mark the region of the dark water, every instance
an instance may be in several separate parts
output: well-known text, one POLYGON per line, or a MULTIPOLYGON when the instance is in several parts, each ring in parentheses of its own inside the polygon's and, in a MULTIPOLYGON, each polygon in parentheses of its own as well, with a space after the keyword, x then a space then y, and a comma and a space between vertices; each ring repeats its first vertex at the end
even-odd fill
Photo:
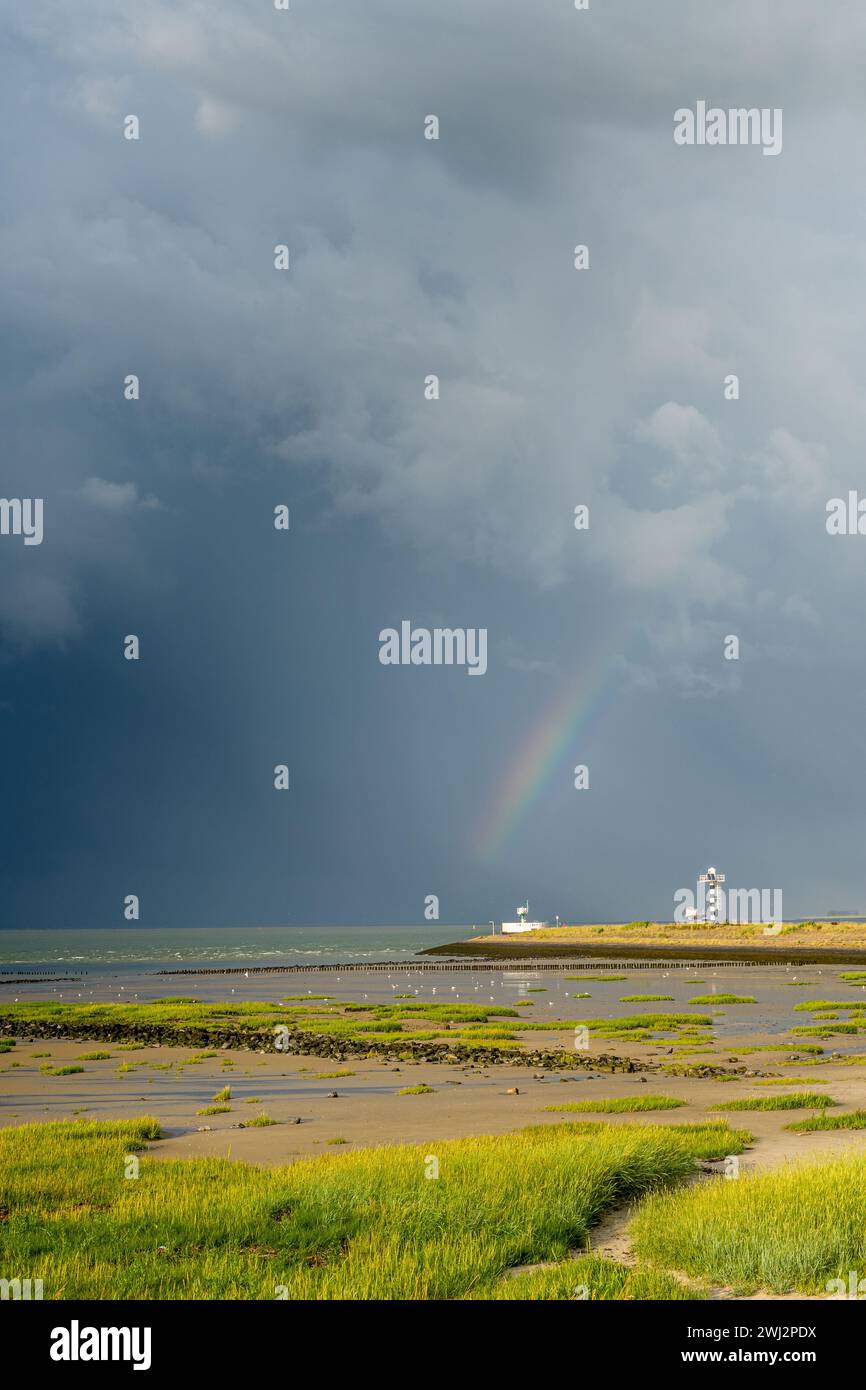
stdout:
POLYGON ((480 932, 482 928, 415 924, 411 926, 203 928, 174 929, 126 927, 80 931, 0 930, 0 967, 5 970, 16 965, 66 970, 131 967, 174 968, 196 965, 250 965, 380 961, 415 958, 418 953, 434 945, 466 939, 480 932))

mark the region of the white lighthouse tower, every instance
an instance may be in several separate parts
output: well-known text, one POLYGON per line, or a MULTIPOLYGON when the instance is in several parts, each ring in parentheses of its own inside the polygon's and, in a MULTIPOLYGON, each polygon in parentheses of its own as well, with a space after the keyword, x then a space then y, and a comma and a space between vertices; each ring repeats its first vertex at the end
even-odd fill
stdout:
POLYGON ((719 908, 720 896, 719 885, 725 881, 725 874, 719 874, 714 867, 710 866, 706 873, 700 874, 698 882, 707 884, 705 892, 705 911, 704 920, 709 923, 719 923, 719 908))

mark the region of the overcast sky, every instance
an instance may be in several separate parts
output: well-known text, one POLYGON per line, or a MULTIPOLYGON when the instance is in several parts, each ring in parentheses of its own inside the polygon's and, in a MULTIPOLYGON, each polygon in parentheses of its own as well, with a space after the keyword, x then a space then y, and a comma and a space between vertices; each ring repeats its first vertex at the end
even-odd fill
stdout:
POLYGON ((2 925, 122 926, 124 895, 139 894, 142 926, 423 921, 426 895, 439 896, 441 925, 508 917, 527 894, 534 914, 580 921, 673 916, 673 894, 713 862, 734 886, 783 889, 786 916, 865 913, 866 537, 827 535, 827 500, 866 487, 866 140, 866 6, 801 0, 594 0, 586 13, 561 0, 293 0, 287 14, 264 0, 92 0, 25 6, 4 0, 0 132, 6 189, 0 221, 2 496, 44 498, 44 543, 0 536, 0 726, 3 794, 2 925), (488 629, 488 670, 379 664, 379 631, 407 619, 417 626, 488 629), (674 112, 698 104, 783 110, 783 151, 674 144, 674 112), (273 507, 291 507, 291 531, 274 530, 273 507), (140 636, 141 660, 123 659, 125 635, 140 636), (290 791, 274 790, 274 765, 289 765, 290 791), (127 374, 140 376, 141 400, 123 399, 127 374), (574 270, 574 245, 589 246, 590 269, 574 270), (290 247, 290 270, 274 269, 275 245, 290 247), (441 399, 425 400, 424 378, 437 374, 441 399), (574 529, 576 505, 589 506, 589 530, 574 529), (589 767, 589 789, 574 789, 575 765, 589 767), (739 661, 724 658, 727 636, 740 638, 739 661), (138 141, 123 138, 128 114, 140 120, 138 141), (439 117, 439 140, 423 138, 428 115, 439 117), (724 398, 728 375, 739 376, 740 399, 724 398))

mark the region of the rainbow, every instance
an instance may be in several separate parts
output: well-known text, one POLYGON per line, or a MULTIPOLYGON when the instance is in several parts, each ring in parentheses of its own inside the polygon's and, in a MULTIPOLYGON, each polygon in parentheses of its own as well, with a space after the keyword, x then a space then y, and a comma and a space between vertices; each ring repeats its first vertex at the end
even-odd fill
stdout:
POLYGON ((517 757, 510 760, 505 774, 497 788, 488 811, 481 824, 475 843, 478 858, 490 861, 497 857, 530 809, 535 804, 554 770, 562 777, 572 780, 572 767, 586 761, 586 735, 597 717, 611 702, 612 671, 607 665, 593 683, 577 675, 556 696, 535 725, 517 757))

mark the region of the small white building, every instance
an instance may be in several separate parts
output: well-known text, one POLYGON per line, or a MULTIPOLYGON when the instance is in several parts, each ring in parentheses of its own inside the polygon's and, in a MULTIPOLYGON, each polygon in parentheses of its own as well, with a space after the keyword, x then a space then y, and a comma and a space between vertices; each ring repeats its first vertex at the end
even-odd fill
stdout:
POLYGON ((518 922, 502 922, 501 929, 503 934, 510 934, 523 933, 547 927, 548 923, 541 921, 528 921, 529 906, 528 899, 525 904, 516 909, 518 922))

